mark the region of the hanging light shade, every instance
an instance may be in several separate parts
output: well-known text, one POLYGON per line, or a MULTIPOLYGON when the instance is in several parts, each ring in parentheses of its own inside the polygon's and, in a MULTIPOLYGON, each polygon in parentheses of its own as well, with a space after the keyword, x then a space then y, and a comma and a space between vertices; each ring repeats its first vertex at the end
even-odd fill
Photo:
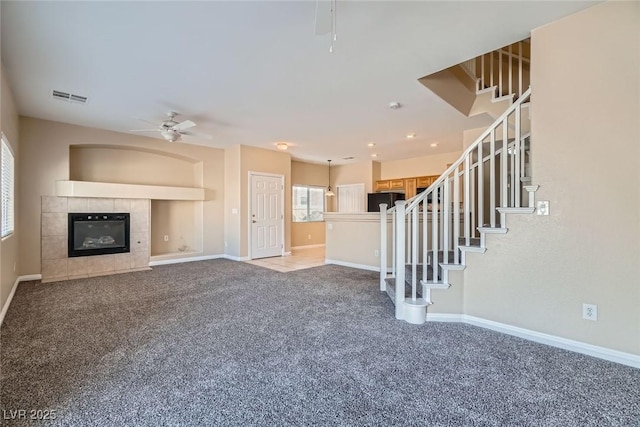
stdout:
POLYGON ((328 188, 326 194, 326 196, 331 197, 335 196, 335 193, 332 191, 331 186, 331 160, 328 160, 329 170, 328 174, 329 174, 328 188))

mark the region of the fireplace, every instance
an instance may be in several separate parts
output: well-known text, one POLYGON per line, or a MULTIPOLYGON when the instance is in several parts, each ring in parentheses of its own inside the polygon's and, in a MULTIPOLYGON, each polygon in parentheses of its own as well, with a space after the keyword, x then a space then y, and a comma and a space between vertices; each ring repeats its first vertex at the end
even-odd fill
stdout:
POLYGON ((130 213, 68 213, 68 257, 74 257, 100 255, 106 254, 125 253, 130 252, 130 213))

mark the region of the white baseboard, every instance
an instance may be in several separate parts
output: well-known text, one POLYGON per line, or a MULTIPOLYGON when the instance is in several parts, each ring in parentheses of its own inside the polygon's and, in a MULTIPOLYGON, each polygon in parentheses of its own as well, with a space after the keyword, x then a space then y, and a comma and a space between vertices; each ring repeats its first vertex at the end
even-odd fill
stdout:
POLYGON ((640 368, 640 355, 636 355, 581 342, 543 333, 509 325, 489 320, 462 314, 451 314, 427 313, 427 321, 456 322, 460 322, 493 330, 502 333, 563 349, 614 362, 629 366, 636 368, 640 368))
POLYGON ((19 276, 18 278, 20 282, 29 281, 40 280, 42 279, 42 275, 40 274, 33 274, 29 275, 19 276))
POLYGON ((181 258, 165 259, 157 260, 153 260, 149 262, 149 266, 153 267, 154 266, 173 264, 200 261, 215 259, 227 257, 224 255, 208 255, 204 256, 188 257, 181 258))
POLYGON ((15 281, 6 301, 2 308, 2 310, 0 313, 0 325, 2 325, 6 314, 11 303, 19 283, 24 281, 41 280, 42 277, 41 274, 31 274, 33 275, 18 276, 15 281))
POLYGON ((325 264, 332 264, 337 265, 354 268, 371 271, 374 271, 379 272, 380 268, 377 266, 366 265, 347 262, 340 261, 336 260, 325 259, 325 264))
POLYGON ((247 256, 243 257, 234 256, 225 254, 225 255, 220 256, 223 258, 235 261, 248 261, 251 259, 247 256))
POLYGON ((323 247, 325 247, 325 244, 314 244, 310 245, 307 245, 291 247, 292 250, 307 249, 323 247))

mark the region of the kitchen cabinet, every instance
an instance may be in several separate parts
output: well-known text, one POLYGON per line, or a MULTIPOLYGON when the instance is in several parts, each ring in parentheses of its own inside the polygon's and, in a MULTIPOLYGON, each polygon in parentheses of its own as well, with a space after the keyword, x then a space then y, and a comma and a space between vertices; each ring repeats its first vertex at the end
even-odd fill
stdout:
POLYGON ((415 178, 408 178, 404 180, 405 199, 408 199, 416 195, 417 187, 417 179, 415 178))
POLYGON ((417 187, 420 188, 425 188, 431 185, 438 177, 439 176, 421 176, 423 177, 418 177, 416 178, 417 182, 417 187))
POLYGON ((431 176, 409 177, 405 178, 389 179, 375 181, 374 190, 376 192, 391 191, 404 191, 405 195, 407 199, 417 194, 417 188, 425 188, 432 184, 440 175, 433 175, 431 176))

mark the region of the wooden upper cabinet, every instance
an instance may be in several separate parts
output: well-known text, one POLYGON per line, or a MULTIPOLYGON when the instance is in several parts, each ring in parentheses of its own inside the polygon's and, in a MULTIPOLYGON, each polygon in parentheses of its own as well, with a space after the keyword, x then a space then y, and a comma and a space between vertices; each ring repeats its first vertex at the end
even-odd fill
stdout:
POLYGON ((417 189, 417 179, 415 178, 408 178, 404 180, 405 198, 406 199, 408 199, 416 195, 417 189))
POLYGON ((432 184, 440 175, 434 175, 432 176, 411 177, 407 178, 395 179, 379 180, 375 182, 374 191, 376 192, 398 190, 404 190, 405 194, 405 198, 409 198, 413 196, 417 193, 417 188, 425 188, 432 184))
POLYGON ((375 182, 375 187, 374 191, 376 192, 389 190, 391 189, 390 184, 390 180, 379 180, 375 182))
POLYGON ((429 186, 434 182, 437 177, 431 176, 421 176, 423 177, 418 177, 416 178, 417 182, 417 187, 420 188, 425 188, 429 186))
POLYGON ((393 189, 402 189, 404 188, 405 180, 403 179, 391 179, 390 182, 390 188, 393 189))

